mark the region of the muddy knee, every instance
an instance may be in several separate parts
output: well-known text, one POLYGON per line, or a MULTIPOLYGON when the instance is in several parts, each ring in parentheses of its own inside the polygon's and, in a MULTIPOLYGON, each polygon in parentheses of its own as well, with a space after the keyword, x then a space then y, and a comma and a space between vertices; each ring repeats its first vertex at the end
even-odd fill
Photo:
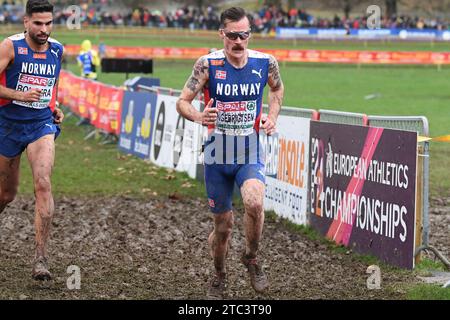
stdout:
POLYGON ((47 196, 51 194, 51 184, 50 177, 38 177, 35 182, 34 184, 35 192, 36 196, 40 196, 39 195, 43 196, 47 196))
POLYGON ((250 180, 245 182, 243 186, 241 191, 242 193, 244 206, 246 211, 250 216, 255 218, 260 216, 263 212, 264 186, 260 181, 250 180))
POLYGON ((221 243, 226 242, 231 235, 233 226, 234 224, 234 219, 232 213, 231 214, 223 215, 225 216, 216 217, 215 223, 214 234, 214 238, 221 243))
POLYGON ((215 235, 218 241, 223 242, 227 241, 230 236, 231 236, 233 224, 233 221, 231 220, 232 221, 228 221, 217 226, 216 227, 215 231, 215 235))
POLYGON ((251 217, 255 219, 259 219, 263 213, 263 204, 259 202, 253 202, 245 204, 245 209, 247 214, 251 217))

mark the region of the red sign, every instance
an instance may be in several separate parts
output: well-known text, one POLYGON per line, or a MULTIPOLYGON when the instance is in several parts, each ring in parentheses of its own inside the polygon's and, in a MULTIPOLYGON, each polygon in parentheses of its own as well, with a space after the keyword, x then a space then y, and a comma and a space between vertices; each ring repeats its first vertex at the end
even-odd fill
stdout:
POLYGON ((112 86, 101 85, 100 92, 100 97, 98 103, 98 128, 102 129, 109 133, 116 134, 120 134, 120 126, 121 108, 123 96, 123 90, 112 86))
MULTIPOLYGON (((360 51, 319 50, 255 49, 258 51, 274 55, 279 61, 300 62, 339 63, 370 64, 450 64, 450 52, 433 52, 429 51, 417 52, 360 51)), ((119 47, 107 46, 106 51, 106 56, 112 58, 147 58, 149 57, 159 59, 188 59, 193 60, 205 55, 209 52, 209 48, 167 48, 145 47, 119 47)), ((77 45, 67 45, 65 48, 68 55, 78 55, 81 47, 77 45)))
POLYGON ((86 105, 88 116, 92 125, 96 127, 98 126, 98 104, 100 91, 101 87, 101 83, 100 83, 93 81, 89 81, 87 86, 86 88, 87 92, 86 99, 86 105))

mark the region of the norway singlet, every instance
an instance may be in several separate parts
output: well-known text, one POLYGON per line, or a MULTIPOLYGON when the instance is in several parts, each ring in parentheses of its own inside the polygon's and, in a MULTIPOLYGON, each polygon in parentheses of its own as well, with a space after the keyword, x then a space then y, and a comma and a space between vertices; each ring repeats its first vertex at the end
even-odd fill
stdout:
POLYGON ((60 72, 63 47, 58 41, 48 38, 49 48, 44 52, 35 52, 30 48, 25 40, 25 33, 9 37, 14 47, 14 62, 0 74, 0 85, 18 91, 27 91, 31 89, 41 89, 41 99, 37 102, 27 102, 12 100, 0 99, 0 155, 7 157, 14 157, 22 153, 29 144, 46 135, 54 134, 55 138, 60 134, 60 127, 53 122, 53 111, 55 107, 56 100, 57 80, 60 72))
POLYGON ((14 62, 5 71, 0 74, 0 84, 8 88, 19 91, 27 91, 31 89, 38 89, 42 90, 40 102, 23 102, 21 101, 0 99, 0 118, 16 121, 36 121, 43 120, 50 117, 55 106, 56 98, 56 83, 60 72, 63 47, 60 43, 51 38, 48 39, 49 47, 45 52, 34 52, 28 45, 25 39, 25 34, 21 33, 8 38, 13 42, 14 48, 14 62))
POLYGON ((264 172, 263 151, 259 141, 259 128, 262 111, 263 91, 268 81, 269 63, 269 55, 248 49, 248 62, 243 68, 236 68, 227 61, 223 50, 219 50, 204 57, 208 60, 209 70, 209 78, 208 85, 205 89, 205 105, 211 98, 215 99, 213 106, 218 109, 217 120, 214 126, 210 127, 211 132, 205 145, 205 180, 208 197, 208 202, 212 213, 221 213, 231 210, 233 189, 235 182, 240 188, 247 179, 257 179, 264 182, 264 172))

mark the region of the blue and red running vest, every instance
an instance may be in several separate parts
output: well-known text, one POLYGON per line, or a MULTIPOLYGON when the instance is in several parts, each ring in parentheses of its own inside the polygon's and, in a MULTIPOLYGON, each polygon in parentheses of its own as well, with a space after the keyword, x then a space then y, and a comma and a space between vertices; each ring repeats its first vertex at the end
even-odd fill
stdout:
POLYGON ((205 105, 212 98, 214 98, 214 105, 218 110, 218 118, 215 127, 215 132, 230 135, 244 136, 252 133, 254 131, 259 132, 259 124, 261 116, 263 96, 263 91, 268 81, 269 61, 269 55, 252 50, 247 50, 248 54, 248 63, 242 68, 236 68, 227 61, 223 50, 218 50, 204 57, 208 58, 209 68, 209 79, 208 86, 205 90, 205 105))
MULTIPOLYGON (((209 137, 205 144, 205 151, 212 148, 223 153, 213 152, 209 157, 209 152, 205 152, 205 163, 222 161, 223 155, 230 153, 229 146, 234 146, 234 156, 231 160, 232 163, 264 163, 262 146, 259 140, 259 132, 262 110, 263 92, 268 80, 269 66, 269 55, 252 50, 248 50, 248 62, 243 68, 236 68, 227 61, 223 49, 205 56, 209 65, 209 81, 204 90, 205 104, 214 97, 214 105, 218 110, 217 119, 215 125, 209 127, 209 137)), ((226 159, 223 163, 230 163, 226 159)))
POLYGON ((33 103, 0 99, 0 118, 16 121, 37 121, 46 119, 52 116, 52 113, 55 107, 57 86, 57 80, 59 76, 63 51, 63 46, 57 41, 51 38, 48 39, 49 47, 45 52, 34 52, 28 45, 25 39, 25 34, 21 33, 8 38, 13 41, 14 51, 14 62, 4 71, 0 74, 0 84, 11 89, 21 91, 27 91, 33 88, 42 90, 41 100, 33 103))

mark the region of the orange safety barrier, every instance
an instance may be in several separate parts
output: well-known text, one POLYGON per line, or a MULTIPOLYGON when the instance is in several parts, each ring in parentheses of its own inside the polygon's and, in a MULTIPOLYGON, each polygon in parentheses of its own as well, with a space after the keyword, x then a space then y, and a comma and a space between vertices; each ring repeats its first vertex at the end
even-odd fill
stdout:
MULTIPOLYGON (((357 51, 321 50, 296 50, 274 49, 255 49, 259 51, 274 55, 280 62, 308 62, 331 63, 370 64, 450 64, 450 52, 437 52, 425 51, 417 52, 357 51)), ((173 48, 141 47, 107 46, 105 53, 106 57, 115 58, 144 58, 167 59, 196 59, 208 53, 209 48, 173 48)), ((80 45, 65 45, 65 51, 69 56, 77 55, 80 50, 80 45)))

